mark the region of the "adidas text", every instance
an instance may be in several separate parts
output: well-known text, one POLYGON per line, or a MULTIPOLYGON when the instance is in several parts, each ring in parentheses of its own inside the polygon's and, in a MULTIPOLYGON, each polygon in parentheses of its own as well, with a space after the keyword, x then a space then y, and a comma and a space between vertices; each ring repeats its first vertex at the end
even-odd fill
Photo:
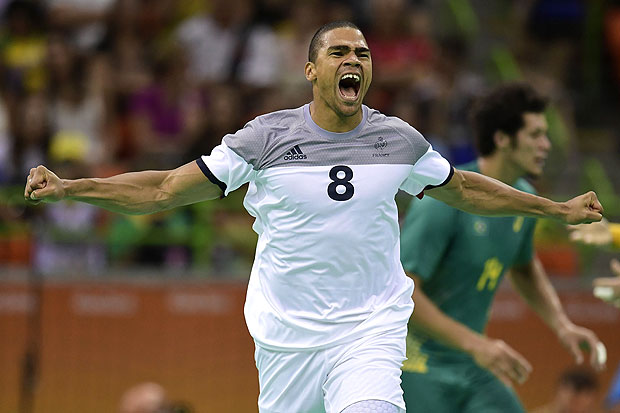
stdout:
POLYGON ((307 156, 304 154, 296 154, 292 155, 290 154, 286 154, 283 159, 286 160, 294 160, 303 159, 307 159, 307 156))

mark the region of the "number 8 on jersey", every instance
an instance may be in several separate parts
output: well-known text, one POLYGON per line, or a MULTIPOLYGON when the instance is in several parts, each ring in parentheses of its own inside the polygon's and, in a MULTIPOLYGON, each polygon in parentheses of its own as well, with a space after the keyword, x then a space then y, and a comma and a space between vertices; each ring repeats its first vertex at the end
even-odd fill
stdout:
POLYGON ((337 201, 346 201, 352 198, 354 194, 354 187, 350 182, 353 177, 353 172, 350 167, 343 165, 339 165, 333 167, 329 172, 329 176, 332 181, 327 188, 328 197, 337 201), (345 188, 344 192, 338 192, 339 186, 343 186, 345 188), (341 176, 343 172, 345 176, 341 176))

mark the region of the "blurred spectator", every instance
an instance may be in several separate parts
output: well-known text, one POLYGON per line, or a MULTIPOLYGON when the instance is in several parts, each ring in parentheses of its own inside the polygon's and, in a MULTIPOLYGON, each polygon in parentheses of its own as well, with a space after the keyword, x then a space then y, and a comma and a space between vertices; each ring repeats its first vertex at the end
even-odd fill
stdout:
POLYGON ((14 175, 12 181, 16 183, 21 183, 33 165, 46 163, 47 159, 50 136, 50 130, 48 118, 48 103, 44 94, 33 94, 24 98, 17 109, 14 132, 13 154, 13 158, 15 165, 14 175))
POLYGON ((168 50, 156 59, 153 82, 135 93, 131 99, 128 111, 131 133, 138 147, 138 162, 145 167, 154 168, 169 168, 182 162, 188 147, 200 129, 203 119, 204 102, 199 90, 194 87, 184 75, 186 66, 183 56, 175 50, 168 50))
POLYGON ((373 82, 376 87, 375 92, 369 97, 371 106, 375 106, 381 111, 390 111, 391 98, 398 94, 411 89, 416 81, 426 76, 433 68, 433 61, 436 52, 434 43, 430 36, 431 20, 427 10, 423 8, 412 8, 406 0, 370 0, 370 12, 372 17, 367 34, 367 41, 373 57, 373 82))
POLYGON ((278 31, 281 61, 281 78, 278 88, 283 100, 281 104, 291 107, 297 107, 312 99, 311 90, 305 77, 300 75, 303 71, 304 66, 308 59, 308 45, 315 31, 323 23, 320 9, 314 1, 298 1, 291 2, 290 15, 280 26, 278 31))
POLYGON ((469 63, 469 53, 468 44, 464 39, 455 37, 446 37, 437 41, 433 70, 428 72, 413 85, 412 92, 409 98, 414 106, 412 124, 424 132, 428 140, 452 162, 457 164, 468 162, 474 159, 476 154, 468 118, 469 110, 475 98, 484 93, 488 85, 484 78, 472 70, 469 63))
POLYGON ((105 36, 99 45, 98 51, 105 57, 109 77, 107 86, 112 89, 114 93, 130 94, 137 89, 145 86, 150 80, 150 68, 147 61, 148 49, 145 45, 145 37, 141 29, 143 25, 140 18, 140 13, 144 10, 139 5, 137 0, 117 0, 109 16, 105 36))
POLYGON ((77 50, 68 42, 66 37, 60 34, 54 34, 50 36, 48 47, 48 68, 50 75, 49 95, 50 99, 49 106, 51 127, 50 158, 55 159, 72 159, 92 165, 97 165, 107 160, 112 149, 104 137, 104 130, 106 118, 103 97, 100 90, 95 90, 93 86, 90 62, 85 56, 77 54, 77 50))
POLYGON ((109 16, 106 35, 99 47, 96 59, 96 65, 102 81, 102 88, 108 119, 108 131, 116 139, 114 155, 117 162, 131 160, 137 157, 138 145, 132 136, 128 111, 131 98, 137 91, 145 89, 152 82, 153 74, 149 59, 150 49, 146 40, 147 35, 143 20, 145 8, 140 0, 118 0, 109 16))
POLYGON ((270 26, 253 22, 254 3, 249 0, 213 0, 210 5, 210 9, 199 15, 182 22, 177 32, 177 39, 189 57, 189 76, 195 82, 201 84, 233 80, 250 87, 263 87, 275 85, 279 79, 280 59, 278 52, 277 37, 270 26))
POLYGON ((116 0, 45 0, 49 13, 50 23, 54 28, 71 31, 73 40, 75 46, 84 51, 89 51, 95 48, 105 35, 105 22, 110 11, 116 0))
POLYGON ((45 83, 44 69, 45 47, 45 17, 43 12, 36 2, 24 0, 15 0, 8 4, 3 15, 3 28, 0 41, 0 47, 4 86, 13 91, 20 93, 37 91, 41 90, 45 83))
POLYGON ((202 121, 200 125, 200 129, 196 128, 191 144, 185 154, 184 161, 188 162, 203 154, 209 154, 214 147, 220 143, 222 138, 227 134, 242 127, 247 120, 242 118, 243 98, 239 90, 234 85, 228 84, 222 84, 210 88, 207 106, 200 114, 202 121))
POLYGON ((552 401, 547 404, 532 411, 531 413, 595 413, 600 411, 598 406, 599 394, 599 384, 596 374, 591 370, 580 367, 575 367, 567 370, 562 373, 558 381, 555 395, 552 401))
POLYGON ((2 20, 3 24, 0 33, 0 88, 3 93, 10 111, 9 117, 12 121, 19 98, 27 94, 40 92, 44 89, 46 82, 45 62, 46 48, 45 15, 36 2, 25 0, 16 0, 9 3, 5 8, 2 20))

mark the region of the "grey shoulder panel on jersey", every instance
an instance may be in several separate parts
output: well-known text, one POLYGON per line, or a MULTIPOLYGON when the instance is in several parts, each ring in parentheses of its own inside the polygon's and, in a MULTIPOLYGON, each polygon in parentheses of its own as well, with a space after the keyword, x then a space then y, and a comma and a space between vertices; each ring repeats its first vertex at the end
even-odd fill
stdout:
POLYGON ((257 117, 238 132, 224 137, 226 145, 249 163, 257 170, 275 167, 286 167, 319 166, 343 164, 354 165, 383 164, 402 164, 413 165, 425 154, 430 145, 417 130, 399 118, 386 116, 375 110, 369 109, 365 125, 361 129, 358 135, 341 139, 323 135, 318 133, 306 124, 302 108, 280 111, 257 117))
POLYGON ((392 129, 394 133, 402 137, 411 146, 410 150, 411 150, 416 161, 424 155, 430 147, 429 143, 418 130, 403 120, 397 117, 387 116, 374 109, 369 109, 368 118, 368 123, 380 127, 392 129))
POLYGON ((293 133, 303 122, 303 115, 302 108, 283 110, 259 116, 253 120, 249 122, 241 129, 235 133, 224 136, 223 140, 226 145, 233 151, 256 169, 262 169, 261 167, 264 163, 264 159, 267 154, 273 151, 274 147, 278 148, 278 142, 289 134, 293 133))

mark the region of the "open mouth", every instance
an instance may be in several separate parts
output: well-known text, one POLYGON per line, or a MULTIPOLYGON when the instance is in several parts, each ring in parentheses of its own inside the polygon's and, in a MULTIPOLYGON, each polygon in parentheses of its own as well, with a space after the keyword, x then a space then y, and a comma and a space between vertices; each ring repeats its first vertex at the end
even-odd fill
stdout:
POLYGON ((346 100, 353 101, 357 99, 360 90, 361 82, 361 78, 358 74, 348 73, 341 77, 338 85, 341 96, 346 100))
POLYGON ((537 157, 535 160, 536 163, 542 166, 546 163, 546 157, 537 157))

